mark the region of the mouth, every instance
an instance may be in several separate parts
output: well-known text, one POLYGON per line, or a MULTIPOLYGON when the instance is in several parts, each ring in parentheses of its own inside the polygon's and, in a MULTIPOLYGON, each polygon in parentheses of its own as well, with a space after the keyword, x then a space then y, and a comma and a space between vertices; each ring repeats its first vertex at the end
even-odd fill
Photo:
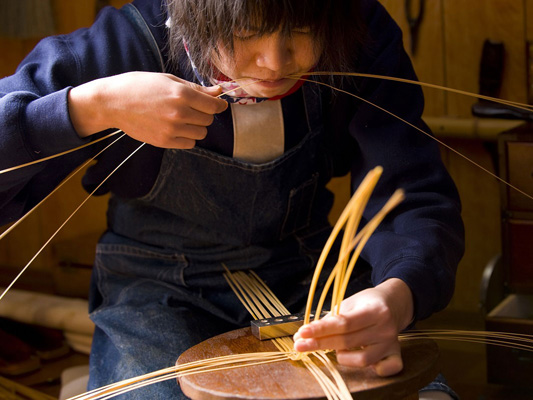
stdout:
POLYGON ((273 76, 261 78, 250 76, 243 77, 237 80, 233 85, 238 85, 240 89, 241 89, 252 95, 262 97, 274 97, 283 94, 292 88, 297 82, 297 80, 286 77, 291 75, 279 75, 277 76, 273 76))
POLYGON ((286 85, 289 79, 285 78, 281 78, 279 79, 256 79, 254 83, 261 86, 266 87, 273 88, 286 85))

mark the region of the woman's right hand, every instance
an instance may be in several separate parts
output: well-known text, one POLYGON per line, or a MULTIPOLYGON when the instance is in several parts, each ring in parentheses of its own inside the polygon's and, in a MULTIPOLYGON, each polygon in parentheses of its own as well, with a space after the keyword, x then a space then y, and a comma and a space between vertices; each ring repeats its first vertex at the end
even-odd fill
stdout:
POLYGON ((133 138, 158 147, 187 149, 194 147, 197 140, 205 138, 208 126, 213 122, 214 115, 227 109, 227 102, 216 97, 223 91, 219 86, 205 87, 180 79, 170 74, 147 72, 129 72, 122 74, 95 80, 71 89, 69 93, 69 112, 74 127, 81 138, 109 128, 118 128, 133 138))

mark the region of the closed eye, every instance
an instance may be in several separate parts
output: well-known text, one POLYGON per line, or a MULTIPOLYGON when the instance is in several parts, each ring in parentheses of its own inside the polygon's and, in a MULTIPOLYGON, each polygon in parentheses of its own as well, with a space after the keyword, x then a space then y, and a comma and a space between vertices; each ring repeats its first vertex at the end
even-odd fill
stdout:
POLYGON ((234 32, 233 37, 238 40, 248 40, 254 38, 258 36, 258 31, 254 30, 242 30, 240 31, 234 32))

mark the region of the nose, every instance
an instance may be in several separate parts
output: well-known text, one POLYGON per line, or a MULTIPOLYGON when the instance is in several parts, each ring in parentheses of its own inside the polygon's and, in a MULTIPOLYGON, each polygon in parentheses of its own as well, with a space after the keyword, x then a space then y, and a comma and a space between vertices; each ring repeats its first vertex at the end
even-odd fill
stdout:
POLYGON ((268 69, 276 72, 281 75, 289 65, 293 62, 294 56, 293 46, 291 38, 278 32, 264 37, 263 37, 256 49, 256 63, 259 67, 268 69))

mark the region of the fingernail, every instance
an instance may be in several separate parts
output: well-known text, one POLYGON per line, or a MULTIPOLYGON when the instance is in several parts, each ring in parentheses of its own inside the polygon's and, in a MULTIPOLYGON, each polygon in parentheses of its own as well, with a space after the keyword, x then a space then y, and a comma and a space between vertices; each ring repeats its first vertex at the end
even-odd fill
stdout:
POLYGON ((312 335, 313 331, 313 328, 309 325, 305 325, 299 328, 298 332, 303 337, 312 335))
POLYGON ((316 343, 314 340, 310 339, 299 339, 295 342, 294 346, 295 350, 302 352, 311 351, 312 351, 316 349, 316 343))

